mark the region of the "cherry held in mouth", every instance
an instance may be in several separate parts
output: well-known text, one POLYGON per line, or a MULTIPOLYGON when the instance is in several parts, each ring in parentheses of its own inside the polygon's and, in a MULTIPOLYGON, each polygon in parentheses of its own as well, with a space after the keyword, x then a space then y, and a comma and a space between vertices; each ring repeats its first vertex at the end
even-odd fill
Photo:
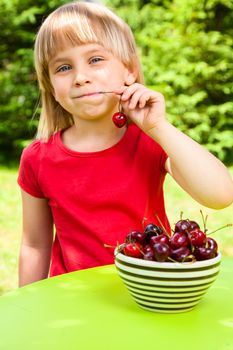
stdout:
POLYGON ((118 112, 114 113, 114 114, 112 118, 113 122, 118 128, 122 128, 125 124, 126 126, 127 119, 125 114, 121 112, 118 112))

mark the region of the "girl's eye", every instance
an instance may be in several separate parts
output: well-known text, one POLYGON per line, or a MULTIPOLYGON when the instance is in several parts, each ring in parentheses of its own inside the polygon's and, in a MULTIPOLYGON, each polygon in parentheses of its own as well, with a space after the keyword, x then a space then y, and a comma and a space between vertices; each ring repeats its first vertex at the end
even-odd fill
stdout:
POLYGON ((64 65, 60 67, 57 69, 57 72, 63 72, 67 71, 71 69, 70 65, 64 65))
POLYGON ((92 64, 93 63, 98 63, 98 62, 103 60, 103 58, 99 57, 94 57, 90 59, 90 63, 92 64))

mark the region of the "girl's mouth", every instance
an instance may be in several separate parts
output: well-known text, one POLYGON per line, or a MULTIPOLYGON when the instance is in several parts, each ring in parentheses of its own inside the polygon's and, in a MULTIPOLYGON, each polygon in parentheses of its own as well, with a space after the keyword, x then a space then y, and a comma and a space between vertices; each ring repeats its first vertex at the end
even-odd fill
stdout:
POLYGON ((90 92, 92 93, 87 93, 77 96, 77 98, 80 98, 87 97, 99 94, 99 92, 90 92))
POLYGON ((77 98, 81 98, 85 97, 92 96, 100 94, 104 94, 115 93, 114 91, 97 91, 99 92, 94 92, 86 93, 76 97, 77 98))

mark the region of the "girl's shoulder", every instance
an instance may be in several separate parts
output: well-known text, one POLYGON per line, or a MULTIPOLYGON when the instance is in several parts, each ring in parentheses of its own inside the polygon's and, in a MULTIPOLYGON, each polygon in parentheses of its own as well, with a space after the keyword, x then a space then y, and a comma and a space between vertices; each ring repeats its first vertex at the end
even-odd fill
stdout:
POLYGON ((18 180, 17 181, 21 188, 33 196, 41 198, 45 198, 44 194, 39 184, 39 176, 42 165, 46 155, 50 156, 50 152, 51 148, 55 144, 54 140, 57 134, 55 134, 47 141, 37 139, 33 141, 27 146, 23 150, 20 160, 18 176, 18 180))
POLYGON ((134 154, 139 158, 143 159, 144 164, 146 162, 155 164, 159 165, 157 166, 164 171, 165 167, 165 163, 168 157, 168 156, 159 143, 158 143, 149 136, 142 131, 139 127, 134 124, 130 124, 130 131, 131 141, 135 146, 135 150, 134 154))
POLYGON ((163 150, 161 146, 154 140, 149 136, 142 131, 136 124, 133 123, 129 125, 130 135, 130 137, 137 141, 135 142, 137 142, 152 150, 156 150, 156 152, 160 151, 163 152, 163 150))
POLYGON ((36 139, 32 141, 32 142, 25 147, 22 153, 22 157, 25 158, 32 158, 35 160, 41 157, 41 154, 45 153, 54 146, 55 142, 55 140, 58 136, 60 132, 59 130, 58 132, 53 135, 47 140, 36 139))

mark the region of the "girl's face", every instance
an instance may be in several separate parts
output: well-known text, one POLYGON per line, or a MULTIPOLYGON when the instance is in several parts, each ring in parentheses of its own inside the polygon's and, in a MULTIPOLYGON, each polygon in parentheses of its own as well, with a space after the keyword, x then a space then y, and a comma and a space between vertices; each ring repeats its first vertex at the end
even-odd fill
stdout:
POLYGON ((49 72, 50 78, 54 91, 54 96, 57 102, 75 118, 86 119, 95 119, 109 117, 118 109, 119 95, 113 94, 103 94, 102 91, 111 91, 125 85, 131 85, 135 80, 134 74, 127 69, 120 60, 114 57, 113 54, 103 47, 97 44, 92 43, 68 48, 58 53, 49 63, 49 72))

